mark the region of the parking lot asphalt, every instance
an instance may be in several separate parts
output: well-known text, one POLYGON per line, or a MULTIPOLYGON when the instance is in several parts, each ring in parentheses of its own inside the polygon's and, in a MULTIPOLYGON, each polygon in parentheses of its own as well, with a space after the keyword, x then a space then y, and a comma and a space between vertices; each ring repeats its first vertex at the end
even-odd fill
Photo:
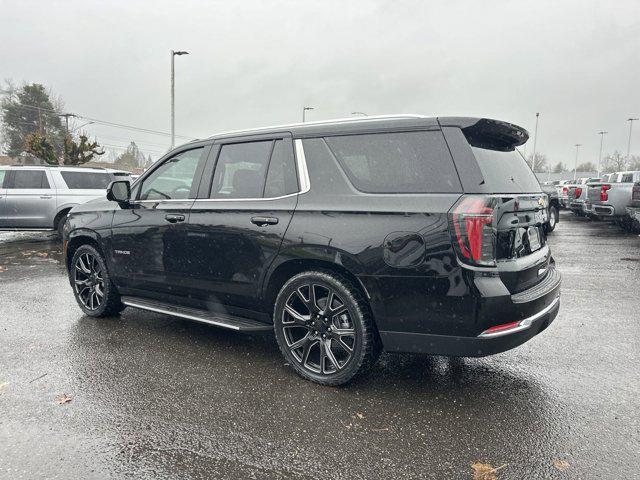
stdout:
POLYGON ((454 359, 427 356, 383 355, 371 374, 344 388, 321 387, 300 379, 285 364, 272 335, 242 335, 163 315, 126 309, 120 317, 99 320, 83 316, 74 299, 61 262, 61 246, 51 233, 0 233, 0 478, 402 478, 473 478, 472 464, 479 462, 493 466, 498 479, 549 478, 639 478, 640 428, 640 237, 623 232, 612 224, 576 218, 563 212, 561 223, 548 239, 558 266, 564 276, 560 314, 545 332, 515 350, 483 359, 454 359))

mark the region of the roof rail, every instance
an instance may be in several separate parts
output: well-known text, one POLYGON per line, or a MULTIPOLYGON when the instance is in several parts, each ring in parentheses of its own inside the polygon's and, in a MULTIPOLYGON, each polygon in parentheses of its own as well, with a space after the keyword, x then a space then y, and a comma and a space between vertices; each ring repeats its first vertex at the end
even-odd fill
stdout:
POLYGON ((76 165, 53 165, 45 164, 41 165, 19 164, 14 164, 10 165, 4 165, 10 167, 35 167, 58 168, 78 168, 90 170, 102 170, 106 171, 108 169, 105 167, 99 167, 76 165))

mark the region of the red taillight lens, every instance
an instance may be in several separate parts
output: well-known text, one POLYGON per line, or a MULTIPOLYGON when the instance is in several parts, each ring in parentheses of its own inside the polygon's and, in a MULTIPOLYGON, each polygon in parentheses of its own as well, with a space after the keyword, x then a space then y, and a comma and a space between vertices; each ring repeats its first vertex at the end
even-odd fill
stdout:
POLYGON ((579 198, 581 196, 582 192, 582 188, 578 187, 575 190, 575 198, 579 198))
POLYGON ((456 249, 463 262, 483 266, 495 266, 495 235, 493 227, 493 206, 495 202, 495 198, 484 196, 466 196, 454 208, 451 217, 456 249))
POLYGON ((563 196, 564 195, 568 194, 568 187, 563 187, 562 192, 563 192, 563 196))
POLYGON ((600 199, 602 201, 607 201, 608 199, 608 195, 607 191, 611 188, 611 185, 603 185, 601 186, 600 199))
POLYGON ((483 335, 488 334, 499 332, 512 329, 518 327, 520 324, 519 320, 515 322, 513 322, 505 324, 498 325, 491 327, 483 332, 482 333, 483 335))

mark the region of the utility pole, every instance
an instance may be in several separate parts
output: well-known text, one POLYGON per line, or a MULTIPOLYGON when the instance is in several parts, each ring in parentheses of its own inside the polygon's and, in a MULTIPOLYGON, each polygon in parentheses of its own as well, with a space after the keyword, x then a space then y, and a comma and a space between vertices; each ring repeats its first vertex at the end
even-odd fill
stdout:
POLYGON ((531 167, 535 174, 536 149, 537 141, 538 124, 540 112, 536 113, 536 120, 534 134, 533 157, 532 155, 532 165, 531 167))
POLYGON ((574 168, 574 183, 576 179, 578 157, 579 151, 579 147, 583 144, 575 144, 576 150, 576 154, 574 168))
POLYGON ((182 51, 177 51, 171 50, 171 149, 173 149, 175 145, 175 69, 174 62, 175 56, 187 55, 190 52, 182 51))
POLYGON ((597 177, 600 177, 600 165, 602 157, 603 151, 603 141, 604 135, 608 133, 607 131, 601 131, 597 133, 601 136, 600 148, 599 155, 597 163, 597 177))
POLYGON ((69 118, 72 117, 76 117, 76 115, 75 114, 67 113, 63 113, 65 114, 60 114, 58 115, 65 118, 66 132, 68 136, 69 133, 69 118))
POLYGON ((630 154, 631 140, 632 128, 633 122, 639 120, 639 118, 629 118, 626 120, 630 123, 629 130, 628 144, 627 151, 627 158, 629 158, 630 154))
POLYGON ((313 110, 314 110, 314 107, 307 106, 303 106, 302 115, 302 122, 305 123, 306 119, 306 111, 313 110))

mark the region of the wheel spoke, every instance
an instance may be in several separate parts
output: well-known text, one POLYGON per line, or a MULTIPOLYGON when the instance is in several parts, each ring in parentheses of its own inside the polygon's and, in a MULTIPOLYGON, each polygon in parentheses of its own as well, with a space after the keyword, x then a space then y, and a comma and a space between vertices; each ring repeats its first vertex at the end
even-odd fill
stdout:
POLYGON ((350 328, 344 329, 337 328, 333 328, 332 331, 334 334, 340 337, 343 336, 355 336, 355 329, 350 328))
POLYGON ((296 311, 294 308, 288 305, 285 305, 284 309, 289 315, 293 320, 290 322, 285 322, 283 317, 283 323, 293 323, 297 324, 301 326, 306 326, 309 319, 308 316, 305 316, 296 311))
POLYGON ((303 353, 302 356, 302 360, 301 362, 303 366, 306 366, 311 349, 314 345, 318 344, 320 342, 317 340, 315 341, 311 341, 307 343, 304 347, 303 353))
POLYGON ((311 313, 315 313, 320 311, 320 308, 318 307, 316 293, 314 284, 310 284, 309 287, 309 292, 310 297, 309 302, 309 306, 311 310, 311 313))
POLYGON ((310 335, 308 332, 305 336, 300 339, 301 340, 296 341, 289 345, 289 349, 291 350, 295 350, 301 347, 306 345, 310 340, 310 335))
POLYGON ((97 284, 95 287, 95 291, 96 295, 100 298, 102 298, 104 297, 104 293, 102 289, 102 285, 101 284, 97 284))
MULTIPOLYGON (((322 343, 324 343, 324 351, 325 355, 333 365, 335 369, 335 370, 339 370, 341 368, 331 349, 331 340, 326 340, 322 343)), ((323 364, 323 369, 324 367, 324 362, 323 364)))
POLYGON ((339 346, 346 352, 350 355, 353 351, 353 348, 348 345, 343 341, 341 337, 338 337, 334 339, 339 346))

